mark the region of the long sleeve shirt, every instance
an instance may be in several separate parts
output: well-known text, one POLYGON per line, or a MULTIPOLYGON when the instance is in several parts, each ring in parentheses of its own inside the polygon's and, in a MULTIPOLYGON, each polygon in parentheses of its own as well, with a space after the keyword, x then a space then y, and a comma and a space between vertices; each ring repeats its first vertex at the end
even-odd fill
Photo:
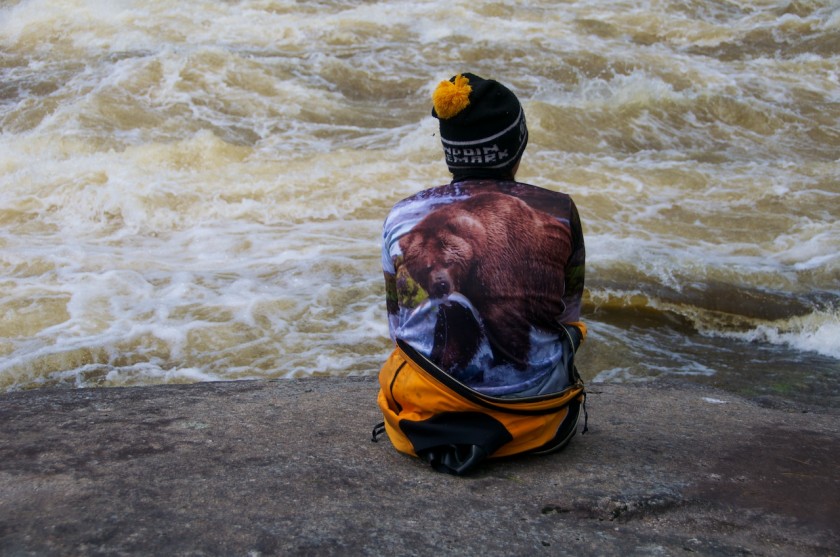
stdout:
POLYGON ((562 367, 565 333, 561 324, 578 323, 584 285, 585 253, 582 230, 577 208, 569 195, 514 181, 464 180, 422 191, 396 203, 384 222, 382 258, 391 339, 401 339, 463 383, 479 391, 499 396, 541 393, 566 387, 568 374, 562 367))

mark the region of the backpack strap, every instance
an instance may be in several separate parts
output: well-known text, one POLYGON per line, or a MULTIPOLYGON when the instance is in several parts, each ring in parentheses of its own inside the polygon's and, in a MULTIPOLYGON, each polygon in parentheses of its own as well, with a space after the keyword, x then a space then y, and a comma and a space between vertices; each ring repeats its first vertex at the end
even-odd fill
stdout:
POLYGON ((375 443, 378 442, 380 436, 385 433, 386 429, 385 428, 385 423, 384 421, 375 425, 372 431, 371 441, 375 443))

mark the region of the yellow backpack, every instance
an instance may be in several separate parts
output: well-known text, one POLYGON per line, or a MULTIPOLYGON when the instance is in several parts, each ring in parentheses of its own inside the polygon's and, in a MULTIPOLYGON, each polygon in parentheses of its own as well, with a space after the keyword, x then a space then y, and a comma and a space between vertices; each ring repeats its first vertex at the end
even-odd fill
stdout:
MULTIPOLYGON (((576 432, 581 409, 585 401, 585 389, 574 364, 574 350, 585 330, 581 323, 581 328, 566 326, 566 368, 569 374, 569 386, 562 391, 545 395, 517 398, 487 396, 459 382, 400 339, 379 374, 378 404, 385 420, 374 428, 372 440, 376 441, 384 431, 398 451, 426 460, 438 471, 461 475, 469 472, 486 459, 525 453, 545 454, 563 449, 576 432)), ((587 429, 585 406, 583 434, 587 429)))

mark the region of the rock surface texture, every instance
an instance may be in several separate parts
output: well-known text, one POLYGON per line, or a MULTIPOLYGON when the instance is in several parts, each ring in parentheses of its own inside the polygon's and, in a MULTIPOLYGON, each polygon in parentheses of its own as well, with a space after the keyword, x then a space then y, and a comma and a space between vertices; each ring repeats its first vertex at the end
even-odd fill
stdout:
POLYGON ((373 378, 321 378, 82 390, 41 390, 0 395, 0 554, 5 555, 499 555, 836 555, 840 547, 840 410, 764 405, 708 388, 679 383, 589 385, 589 429, 560 454, 490 462, 472 476, 461 478, 436 473, 424 463, 396 452, 386 438, 371 443, 371 428, 382 419, 375 404, 377 385, 373 378))

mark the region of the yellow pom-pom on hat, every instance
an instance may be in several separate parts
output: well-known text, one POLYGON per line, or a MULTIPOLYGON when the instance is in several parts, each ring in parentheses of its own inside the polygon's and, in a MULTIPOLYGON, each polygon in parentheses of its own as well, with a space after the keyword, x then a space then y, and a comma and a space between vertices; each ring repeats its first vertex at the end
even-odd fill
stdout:
POLYGON ((458 74, 453 81, 445 80, 440 82, 432 95, 433 105, 438 118, 443 119, 448 119, 454 117, 467 107, 470 103, 469 96, 472 91, 468 78, 460 74, 458 74))

